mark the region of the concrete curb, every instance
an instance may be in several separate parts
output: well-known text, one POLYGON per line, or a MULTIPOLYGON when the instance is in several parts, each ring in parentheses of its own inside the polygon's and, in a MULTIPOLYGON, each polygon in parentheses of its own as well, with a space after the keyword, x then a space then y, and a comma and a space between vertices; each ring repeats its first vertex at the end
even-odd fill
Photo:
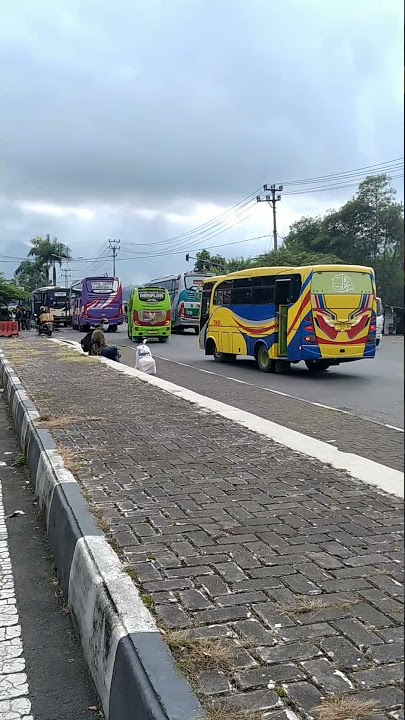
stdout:
POLYGON ((135 586, 123 569, 121 562, 97 526, 75 478, 64 466, 53 439, 47 430, 34 426, 39 414, 11 366, 0 350, 0 379, 11 410, 21 447, 27 459, 27 466, 46 521, 48 535, 62 587, 68 599, 68 606, 81 638, 84 654, 101 701, 106 720, 196 720, 204 717, 204 711, 188 684, 178 673, 173 659, 152 616, 144 605, 135 586))

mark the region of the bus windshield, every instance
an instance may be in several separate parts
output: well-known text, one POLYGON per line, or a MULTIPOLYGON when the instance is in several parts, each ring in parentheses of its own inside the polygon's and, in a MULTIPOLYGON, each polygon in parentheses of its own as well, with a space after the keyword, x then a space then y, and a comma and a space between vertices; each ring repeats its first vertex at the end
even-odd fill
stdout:
POLYGON ((185 275, 184 277, 185 285, 186 290, 195 290, 199 294, 202 290, 203 281, 205 280, 207 276, 201 275, 189 276, 185 275))
POLYGON ((331 271, 314 271, 312 278, 312 294, 372 294, 373 290, 371 277, 369 273, 349 271, 331 271))
POLYGON ((48 304, 50 308, 65 308, 68 302, 68 291, 58 291, 49 291, 48 296, 48 304))

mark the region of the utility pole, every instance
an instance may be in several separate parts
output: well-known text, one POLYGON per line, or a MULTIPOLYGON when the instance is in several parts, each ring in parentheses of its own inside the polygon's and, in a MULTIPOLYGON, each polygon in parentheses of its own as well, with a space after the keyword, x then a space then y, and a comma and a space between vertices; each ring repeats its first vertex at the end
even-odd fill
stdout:
POLYGON ((120 248, 120 239, 116 240, 115 239, 111 240, 109 239, 108 241, 109 245, 109 249, 111 252, 110 257, 112 257, 113 261, 113 277, 115 277, 116 273, 116 259, 118 252, 120 248))
POLYGON ((265 192, 271 192, 268 194, 263 197, 262 198, 259 194, 256 198, 257 202, 266 202, 272 207, 273 221, 273 247, 274 251, 278 251, 277 221, 276 223, 276 202, 281 200, 281 194, 279 194, 283 191, 283 187, 284 186, 280 185, 276 188, 275 184, 269 185, 265 184, 263 188, 265 192))
POLYGON ((68 286, 68 278, 72 277, 71 276, 71 273, 69 272, 69 268, 65 268, 67 269, 61 269, 60 273, 64 275, 64 279, 65 287, 66 289, 68 286))

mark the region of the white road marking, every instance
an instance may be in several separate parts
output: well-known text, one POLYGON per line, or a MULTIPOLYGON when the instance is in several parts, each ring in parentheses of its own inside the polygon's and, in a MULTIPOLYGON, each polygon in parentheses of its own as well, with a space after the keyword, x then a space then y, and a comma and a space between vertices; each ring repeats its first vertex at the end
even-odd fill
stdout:
POLYGON ((24 659, 21 628, 19 621, 12 568, 7 540, 8 536, 5 519, 2 488, 0 480, 0 577, 1 581, 0 594, 0 718, 16 720, 33 720, 31 714, 31 705, 28 695, 29 691, 24 659))
MULTIPOLYGON (((213 412, 295 451, 346 472, 354 478, 376 487, 388 493, 403 497, 404 493, 403 473, 399 471, 363 457, 350 453, 346 453, 327 443, 258 416, 202 395, 155 376, 151 376, 125 365, 102 357, 100 361, 116 371, 135 377, 144 382, 154 385, 175 396, 188 401, 202 408, 213 412)), ((82 354, 80 343, 73 343, 77 351, 82 354)), ((65 345, 63 341, 55 340, 54 342, 65 345)))
MULTIPOLYGON (((318 407, 354 417, 357 419, 362 419, 368 422, 400 432, 404 434, 404 429, 393 425, 379 422, 375 420, 356 415, 355 413, 338 408, 302 398, 274 389, 255 385, 247 381, 235 378, 201 368, 182 362, 154 354, 156 358, 182 366, 187 367, 200 372, 221 377, 234 382, 246 385, 255 389, 263 390, 267 392, 275 394, 297 401, 318 407)), ((130 350, 134 350, 134 348, 127 346, 120 346, 123 347, 129 347, 130 350)))

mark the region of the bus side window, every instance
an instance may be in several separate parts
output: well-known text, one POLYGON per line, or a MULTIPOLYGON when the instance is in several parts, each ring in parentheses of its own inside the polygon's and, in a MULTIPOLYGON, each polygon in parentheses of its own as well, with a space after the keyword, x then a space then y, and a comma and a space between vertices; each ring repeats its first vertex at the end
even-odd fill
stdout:
POLYGON ((226 306, 231 304, 232 281, 225 281, 219 285, 215 291, 214 296, 214 305, 219 306, 226 306))
POLYGON ((251 280, 250 278, 241 278, 233 281, 231 293, 231 304, 236 305, 245 304, 249 304, 253 301, 251 299, 252 295, 251 280))
POLYGON ((253 277, 254 286, 252 289, 252 294, 251 303, 255 305, 266 304, 274 304, 275 280, 275 276, 253 277))

